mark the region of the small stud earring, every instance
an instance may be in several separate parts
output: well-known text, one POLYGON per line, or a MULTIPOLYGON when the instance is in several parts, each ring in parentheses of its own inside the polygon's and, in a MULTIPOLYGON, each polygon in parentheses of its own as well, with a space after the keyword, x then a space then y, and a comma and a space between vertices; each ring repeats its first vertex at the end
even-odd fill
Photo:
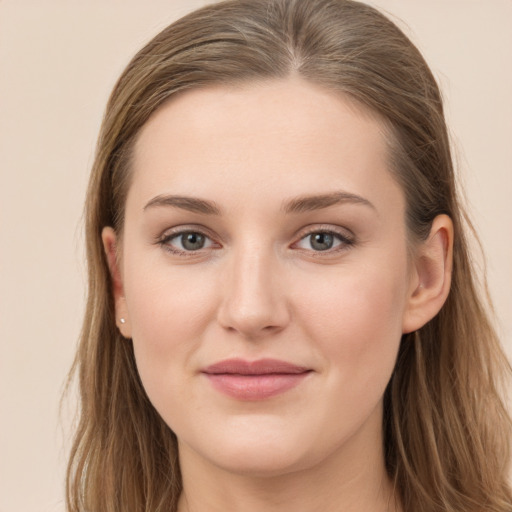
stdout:
POLYGON ((125 324, 126 322, 127 321, 123 318, 120 318, 120 322, 121 324, 125 324))

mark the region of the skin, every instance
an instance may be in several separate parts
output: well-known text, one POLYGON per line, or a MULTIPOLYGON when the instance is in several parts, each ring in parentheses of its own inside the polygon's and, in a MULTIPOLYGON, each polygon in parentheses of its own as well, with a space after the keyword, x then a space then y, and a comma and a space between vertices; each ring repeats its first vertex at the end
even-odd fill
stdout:
POLYGON ((402 334, 419 328, 439 311, 449 291, 453 232, 449 217, 436 217, 428 240, 413 245, 405 232, 405 197, 388 168, 386 138, 380 121, 346 98, 295 78, 236 87, 213 87, 181 93, 158 110, 142 128, 135 146, 132 183, 127 197, 125 224, 121 238, 110 228, 104 228, 103 239, 113 278, 118 325, 124 337, 132 339, 139 373, 150 400, 178 438, 184 486, 179 511, 375 511, 398 510, 384 466, 382 443, 382 398, 394 366, 402 334), (267 399, 252 401, 237 400, 217 391, 201 372, 206 366, 235 356, 249 361, 274 357, 312 370, 297 387, 267 399), (200 232, 206 237, 203 248, 187 251, 179 232, 200 232), (214 212, 190 211, 196 203, 164 199, 169 195, 208 201, 214 212), (334 232, 332 249, 319 250, 311 233, 321 236, 334 232), (342 198, 337 201, 305 201, 299 209, 297 198, 335 194, 342 198))

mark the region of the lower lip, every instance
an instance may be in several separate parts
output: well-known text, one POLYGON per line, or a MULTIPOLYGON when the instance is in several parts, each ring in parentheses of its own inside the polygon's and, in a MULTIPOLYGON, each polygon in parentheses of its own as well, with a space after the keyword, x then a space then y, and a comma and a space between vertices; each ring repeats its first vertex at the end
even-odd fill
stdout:
POLYGON ((236 399, 249 401, 254 400, 263 400, 283 393, 297 386, 308 376, 310 372, 304 372, 297 374, 269 374, 251 375, 229 374, 205 374, 215 389, 228 396, 236 399))

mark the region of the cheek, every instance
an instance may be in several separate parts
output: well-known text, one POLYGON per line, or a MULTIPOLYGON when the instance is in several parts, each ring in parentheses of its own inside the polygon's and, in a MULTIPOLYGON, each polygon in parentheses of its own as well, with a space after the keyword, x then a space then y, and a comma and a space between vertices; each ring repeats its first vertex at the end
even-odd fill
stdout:
POLYGON ((366 268, 361 272, 340 273, 337 279, 330 279, 316 287, 310 286, 308 293, 303 295, 300 301, 302 309, 303 329, 311 339, 315 339, 317 348, 323 355, 331 371, 331 375, 352 385, 360 384, 360 390, 366 389, 371 385, 375 388, 385 387, 393 370, 402 333, 402 321, 405 304, 406 281, 402 271, 396 272, 390 270, 384 273, 370 268, 366 268))
POLYGON ((169 389, 186 384, 178 379, 192 369, 192 356, 201 342, 202 335, 212 317, 215 287, 210 278, 196 270, 191 281, 191 274, 185 270, 153 261, 148 264, 134 258, 126 261, 126 275, 125 290, 128 312, 132 329, 132 336, 137 366, 145 388, 152 401, 157 405, 159 397, 167 399, 174 394, 168 394, 169 389))
POLYGON ((191 273, 187 268, 167 265, 164 258, 150 259, 146 265, 136 258, 132 261, 127 260, 125 288, 128 310, 133 328, 133 338, 141 338, 146 342, 155 344, 154 348, 163 349, 174 341, 185 339, 194 331, 200 332, 206 319, 211 311, 215 287, 209 272, 197 268, 191 273))

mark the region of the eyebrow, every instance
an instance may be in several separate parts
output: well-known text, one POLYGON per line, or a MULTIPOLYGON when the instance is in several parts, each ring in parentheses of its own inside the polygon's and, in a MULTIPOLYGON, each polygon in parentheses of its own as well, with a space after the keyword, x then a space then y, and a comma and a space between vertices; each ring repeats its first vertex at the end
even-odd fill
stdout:
POLYGON ((149 208, 161 206, 175 207, 195 213, 210 215, 220 215, 221 213, 220 209, 214 202, 192 197, 172 195, 159 195, 150 200, 144 207, 143 210, 145 211, 149 208))
MULTIPOLYGON (((340 204, 360 204, 376 210, 375 206, 368 200, 355 194, 343 191, 339 191, 331 193, 307 196, 301 196, 287 201, 283 204, 282 209, 285 213, 302 213, 321 209, 340 204)), ((157 207, 172 207, 207 215, 221 215, 221 209, 217 206, 215 202, 189 196, 171 195, 159 195, 150 200, 142 209, 145 211, 150 208, 157 207)))
POLYGON ((375 206, 368 200, 358 195, 343 191, 338 191, 332 193, 317 195, 299 197, 286 202, 283 206, 283 210, 287 213, 304 213, 304 212, 317 210, 340 204, 358 204, 366 206, 376 210, 375 206))

